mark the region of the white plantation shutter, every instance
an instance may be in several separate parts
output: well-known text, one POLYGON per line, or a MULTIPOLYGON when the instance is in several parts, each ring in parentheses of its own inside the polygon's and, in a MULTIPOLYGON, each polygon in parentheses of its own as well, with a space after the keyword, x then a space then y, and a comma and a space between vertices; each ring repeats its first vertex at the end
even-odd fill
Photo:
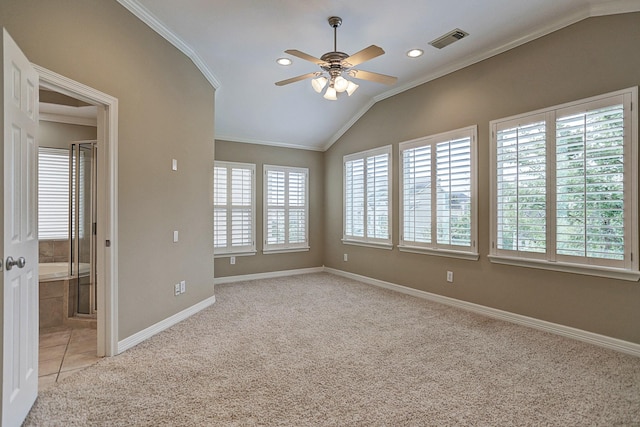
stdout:
POLYGON ((477 128, 474 126, 401 143, 400 150, 402 159, 401 178, 401 193, 400 197, 401 225, 400 250, 412 248, 431 253, 443 250, 454 252, 476 254, 476 210, 475 147, 477 128))
POLYGON ((305 250, 309 249, 308 238, 308 169, 304 168, 287 167, 264 165, 264 252, 300 250, 305 250))
POLYGON ((638 252, 637 175, 637 129, 632 128, 637 121, 632 115, 632 100, 637 98, 637 89, 633 88, 553 107, 534 113, 491 122, 493 159, 492 184, 495 196, 492 208, 493 243, 491 249, 492 261, 536 267, 546 263, 543 267, 586 274, 637 280, 638 276, 638 252))
POLYGON ((625 252, 624 201, 624 107, 621 103, 567 115, 560 114, 556 120, 556 188, 557 227, 556 236, 557 254, 586 258, 599 258, 623 261, 625 252))
POLYGON ((391 234, 390 230, 391 218, 391 145, 381 148, 353 154, 344 157, 344 240, 347 241, 387 245, 391 245, 391 234))
POLYGON ((364 181, 364 159, 356 159, 345 163, 345 235, 355 237, 364 237, 364 214, 365 210, 364 205, 365 198, 364 181))
POLYGON ((255 165, 230 162, 215 162, 214 173, 214 251, 215 255, 230 254, 249 254, 255 252, 255 165))
POLYGON ((39 239, 57 239, 64 240, 68 239, 69 213, 69 150, 43 147, 39 147, 38 168, 38 215, 39 239))
POLYGON ((535 116, 524 124, 507 123, 500 126, 496 131, 497 179, 497 249, 525 252, 542 253, 546 252, 546 229, 547 225, 546 214, 547 209, 546 188, 546 123, 543 117, 535 116))
POLYGON ((432 204, 431 171, 431 145, 401 150, 402 162, 402 199, 404 203, 401 207, 403 214, 403 231, 401 239, 405 242, 426 243, 431 243, 432 239, 431 229, 432 225, 431 209, 432 204))

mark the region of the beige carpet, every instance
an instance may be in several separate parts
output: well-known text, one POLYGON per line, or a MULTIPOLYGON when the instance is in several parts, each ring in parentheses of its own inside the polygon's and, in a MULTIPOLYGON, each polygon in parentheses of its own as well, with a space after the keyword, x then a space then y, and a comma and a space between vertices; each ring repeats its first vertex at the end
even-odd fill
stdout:
POLYGON ((41 393, 25 424, 29 426, 86 426, 90 425, 181 426, 418 426, 463 425, 486 426, 530 425, 583 426, 640 425, 640 359, 587 344, 481 316, 327 274, 317 274, 216 286, 217 304, 116 357, 105 359, 41 393))

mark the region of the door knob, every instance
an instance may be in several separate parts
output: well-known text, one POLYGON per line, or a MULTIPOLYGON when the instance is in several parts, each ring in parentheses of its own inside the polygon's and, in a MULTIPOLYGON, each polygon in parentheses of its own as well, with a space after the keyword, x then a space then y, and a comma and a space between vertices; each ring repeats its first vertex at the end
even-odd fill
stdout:
POLYGON ((16 260, 14 260, 10 255, 7 259, 5 264, 6 270, 10 270, 15 266, 19 267, 17 268, 22 268, 26 265, 26 261, 24 257, 20 257, 16 260))

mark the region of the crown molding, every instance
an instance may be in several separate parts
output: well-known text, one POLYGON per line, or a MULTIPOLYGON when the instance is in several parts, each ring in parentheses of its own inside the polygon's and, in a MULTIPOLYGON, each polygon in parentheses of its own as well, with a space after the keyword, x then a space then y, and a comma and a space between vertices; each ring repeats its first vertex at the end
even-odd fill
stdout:
POLYGON ((168 41, 175 47, 187 56, 196 66, 213 87, 216 91, 221 85, 217 78, 198 54, 185 42, 136 0, 116 0, 125 8, 156 32, 168 41))

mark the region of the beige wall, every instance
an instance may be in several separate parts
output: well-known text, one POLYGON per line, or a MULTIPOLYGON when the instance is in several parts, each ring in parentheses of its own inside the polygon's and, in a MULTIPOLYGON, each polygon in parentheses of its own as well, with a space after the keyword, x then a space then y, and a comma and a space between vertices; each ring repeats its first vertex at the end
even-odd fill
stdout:
POLYGON ((119 99, 118 154, 118 260, 118 340, 122 340, 213 295, 212 202, 211 189, 213 158, 214 118, 214 90, 188 58, 114 0, 2 0, 0 21, 32 62, 119 99), (186 279, 188 292, 179 297, 173 296, 173 284, 186 279), (171 172, 171 158, 178 159, 179 171, 171 172), (180 242, 172 243, 172 230, 180 231, 180 242))
POLYGON ((45 121, 40 121, 38 137, 39 146, 44 147, 68 149, 70 143, 75 141, 96 140, 97 136, 97 130, 95 126, 91 126, 77 125, 45 121))
POLYGON ((634 342, 640 343, 640 283, 493 264, 488 259, 490 241, 489 230, 490 189, 489 124, 492 120, 634 86, 640 85, 640 12, 589 19, 507 52, 377 103, 335 144, 325 153, 325 243, 324 262, 327 266, 419 289, 634 342), (393 244, 398 244, 398 142, 478 124, 479 190, 479 262, 423 255, 344 245, 340 241, 342 234, 342 162, 343 155, 393 143, 393 244), (446 283, 446 270, 454 271, 455 284, 446 283), (342 262, 343 253, 349 253, 349 262, 342 262))
POLYGON ((251 256, 236 257, 236 265, 231 265, 228 257, 219 258, 215 260, 215 277, 221 277, 297 269, 322 266, 323 246, 323 209, 322 205, 324 189, 323 153, 311 151, 225 141, 218 140, 215 144, 216 160, 249 163, 256 164, 256 239, 258 254, 251 256), (309 169, 309 235, 310 251, 275 254, 262 254, 263 212, 263 164, 296 167, 305 167, 309 169))

